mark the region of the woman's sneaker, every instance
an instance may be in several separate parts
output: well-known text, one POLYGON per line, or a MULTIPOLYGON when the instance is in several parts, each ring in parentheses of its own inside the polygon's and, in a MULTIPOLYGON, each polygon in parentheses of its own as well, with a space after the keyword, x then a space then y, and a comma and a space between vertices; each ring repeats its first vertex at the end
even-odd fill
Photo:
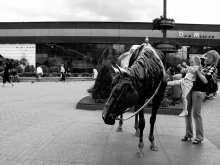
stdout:
POLYGON ((188 112, 186 111, 182 111, 179 115, 179 117, 182 117, 188 115, 188 112))

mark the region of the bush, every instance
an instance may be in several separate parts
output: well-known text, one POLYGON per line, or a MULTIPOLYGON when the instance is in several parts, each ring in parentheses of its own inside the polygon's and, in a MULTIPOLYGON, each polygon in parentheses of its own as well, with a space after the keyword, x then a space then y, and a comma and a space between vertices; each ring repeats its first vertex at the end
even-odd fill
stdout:
POLYGON ((19 73, 23 73, 24 71, 24 70, 21 66, 17 66, 16 68, 16 72, 19 73))
POLYGON ((0 66, 0 77, 3 77, 4 69, 5 68, 0 66))
POLYGON ((92 77, 92 73, 81 73, 82 77, 92 77))
POLYGON ((71 77, 78 77, 79 73, 71 73, 71 77))
POLYGON ((0 66, 0 72, 3 72, 4 71, 4 67, 2 66, 0 66))
POLYGON ((113 76, 112 78, 111 70, 110 66, 105 65, 101 67, 96 80, 92 91, 92 98, 97 102, 103 102, 109 97, 112 87, 112 85, 111 87, 113 76))
POLYGON ((34 72, 34 66, 32 65, 27 65, 24 70, 24 72, 34 72))
POLYGON ((22 73, 18 73, 18 76, 21 77, 36 77, 36 73, 32 72, 24 72, 22 73))
POLYGON ((48 71, 50 72, 48 73, 59 72, 60 72, 60 70, 58 66, 51 66, 48 71))
POLYGON ((42 65, 43 74, 44 73, 48 73, 48 67, 44 65, 42 65))

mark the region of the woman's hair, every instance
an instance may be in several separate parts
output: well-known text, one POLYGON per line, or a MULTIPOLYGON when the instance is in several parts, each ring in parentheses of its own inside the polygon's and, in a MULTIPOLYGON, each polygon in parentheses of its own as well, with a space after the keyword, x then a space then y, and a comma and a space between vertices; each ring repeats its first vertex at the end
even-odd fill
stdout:
POLYGON ((202 67, 206 66, 205 65, 205 58, 202 57, 200 58, 202 67))
POLYGON ((193 56, 192 60, 194 61, 195 65, 200 66, 201 66, 201 59, 197 56, 193 56))
POLYGON ((216 67, 219 61, 219 53, 218 52, 214 50, 211 50, 209 51, 204 55, 207 56, 209 55, 213 57, 213 61, 211 65, 216 67))

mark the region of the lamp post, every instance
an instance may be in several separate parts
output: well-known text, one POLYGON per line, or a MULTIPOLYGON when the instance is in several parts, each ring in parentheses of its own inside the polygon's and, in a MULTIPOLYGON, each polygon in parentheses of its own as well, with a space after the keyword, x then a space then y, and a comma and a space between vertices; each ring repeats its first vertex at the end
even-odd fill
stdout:
MULTIPOLYGON (((165 0, 163 2, 163 16, 166 20, 167 15, 166 17, 167 12, 166 14, 167 1, 165 0)), ((167 31, 166 29, 163 29, 163 43, 166 43, 167 31)))
POLYGON ((178 48, 178 45, 176 43, 168 42, 167 39, 167 30, 175 28, 175 23, 174 19, 167 18, 167 0, 163 0, 163 16, 158 17, 160 18, 155 18, 153 21, 153 30, 160 30, 163 34, 162 41, 160 41, 154 46, 158 49, 160 49, 166 56, 166 53, 172 53, 177 52, 178 48))

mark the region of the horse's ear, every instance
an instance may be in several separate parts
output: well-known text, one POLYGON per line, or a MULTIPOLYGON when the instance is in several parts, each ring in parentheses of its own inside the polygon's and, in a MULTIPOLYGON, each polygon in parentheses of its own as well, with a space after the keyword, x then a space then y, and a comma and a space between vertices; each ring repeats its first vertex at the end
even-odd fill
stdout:
POLYGON ((113 69, 115 73, 119 73, 119 70, 113 66, 111 64, 111 66, 113 69))
POLYGON ((121 68, 117 63, 116 66, 119 72, 122 73, 121 68))
POLYGON ((116 64, 116 66, 118 69, 120 73, 125 73, 129 74, 129 72, 125 69, 121 67, 116 64))

